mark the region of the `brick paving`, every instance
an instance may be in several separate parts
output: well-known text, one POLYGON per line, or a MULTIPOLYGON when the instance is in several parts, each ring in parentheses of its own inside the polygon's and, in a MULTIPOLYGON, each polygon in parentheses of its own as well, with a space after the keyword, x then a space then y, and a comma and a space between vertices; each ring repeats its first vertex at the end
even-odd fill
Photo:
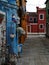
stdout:
MULTIPOLYGON (((21 58, 19 58, 16 65, 49 65, 49 39, 47 38, 37 37, 39 38, 35 37, 37 38, 33 37, 35 38, 27 38, 24 45, 23 46, 23 50, 21 56, 21 58)), ((0 61, 1 61, 1 60, 0 59, 0 61)))
POLYGON ((23 51, 21 57, 20 59, 19 57, 17 64, 15 65, 49 65, 49 39, 43 38, 37 37, 39 38, 35 37, 37 38, 30 38, 26 39, 25 44, 23 46, 23 51))

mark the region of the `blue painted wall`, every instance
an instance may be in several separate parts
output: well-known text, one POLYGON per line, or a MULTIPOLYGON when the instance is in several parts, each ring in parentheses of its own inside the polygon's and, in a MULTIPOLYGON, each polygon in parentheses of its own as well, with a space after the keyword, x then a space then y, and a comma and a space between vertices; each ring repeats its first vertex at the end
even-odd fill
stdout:
POLYGON ((2 0, 3 2, 0 2, 0 10, 3 11, 6 13, 6 39, 7 39, 7 43, 6 44, 10 46, 9 52, 13 54, 18 54, 17 44, 18 45, 18 36, 16 32, 16 27, 17 26, 16 23, 15 23, 12 21, 12 14, 14 14, 16 16, 16 19, 18 17, 17 10, 19 8, 16 6, 12 8, 11 8, 11 5, 9 7, 8 4, 6 4, 7 3, 13 4, 16 5, 16 0, 2 0), (15 37, 13 39, 12 38, 10 38, 10 34, 15 34, 15 37), (5 2, 7 2, 5 3, 5 2), (5 5, 7 5, 5 6, 5 5), (15 7, 17 7, 15 8, 15 7), (4 3, 5 3, 5 4, 4 3))

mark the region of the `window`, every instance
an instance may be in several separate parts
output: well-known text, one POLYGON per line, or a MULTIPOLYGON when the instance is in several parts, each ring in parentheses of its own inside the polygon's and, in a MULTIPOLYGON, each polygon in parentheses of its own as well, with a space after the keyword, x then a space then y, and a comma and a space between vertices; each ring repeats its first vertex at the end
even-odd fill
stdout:
POLYGON ((34 23, 37 23, 37 19, 35 17, 34 19, 34 23))
POLYGON ((40 19, 43 19, 43 15, 40 15, 40 19))
POLYGON ((42 24, 40 24, 39 27, 41 29, 43 29, 44 25, 42 24))
POLYGON ((48 10, 48 15, 49 13, 49 8, 48 10))
POLYGON ((44 14, 40 14, 39 16, 39 20, 44 20, 44 14))
POLYGON ((32 17, 29 17, 29 21, 33 22, 31 21, 33 21, 32 17))

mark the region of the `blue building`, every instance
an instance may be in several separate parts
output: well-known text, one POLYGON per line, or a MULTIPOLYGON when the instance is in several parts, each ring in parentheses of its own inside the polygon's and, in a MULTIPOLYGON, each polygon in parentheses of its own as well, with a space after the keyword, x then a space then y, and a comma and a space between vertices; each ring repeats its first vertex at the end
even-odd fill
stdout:
POLYGON ((16 31, 17 23, 18 13, 17 15, 18 6, 16 4, 16 0, 0 0, 0 11, 5 13, 6 19, 6 45, 10 48, 8 49, 10 54, 16 54, 17 56, 18 52, 18 47, 17 49, 18 45, 18 35, 16 31))

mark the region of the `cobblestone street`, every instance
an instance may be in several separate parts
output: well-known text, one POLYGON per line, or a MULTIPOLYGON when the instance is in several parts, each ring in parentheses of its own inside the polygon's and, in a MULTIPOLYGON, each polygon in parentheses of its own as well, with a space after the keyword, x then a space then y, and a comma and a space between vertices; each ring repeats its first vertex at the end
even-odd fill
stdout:
POLYGON ((43 38, 37 37, 39 38, 35 37, 37 38, 30 38, 26 39, 25 44, 23 46, 23 51, 21 57, 20 59, 19 57, 17 64, 15 65, 49 65, 49 39, 47 38, 43 38))

